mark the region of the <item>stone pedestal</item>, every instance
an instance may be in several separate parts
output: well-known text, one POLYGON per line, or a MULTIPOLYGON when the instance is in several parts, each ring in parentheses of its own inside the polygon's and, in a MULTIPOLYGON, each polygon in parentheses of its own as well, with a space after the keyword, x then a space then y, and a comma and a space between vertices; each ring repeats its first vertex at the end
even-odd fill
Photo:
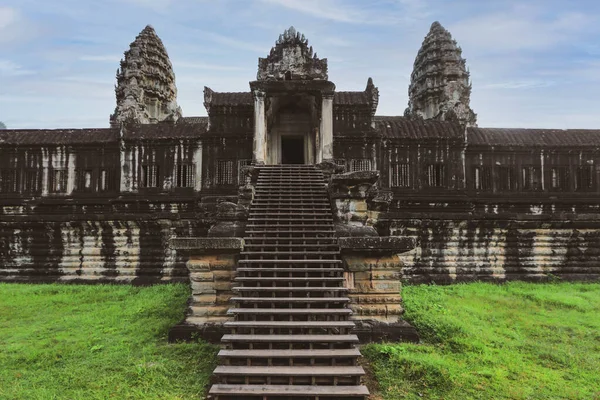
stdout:
POLYGON ((350 306, 353 311, 352 319, 357 323, 356 331, 362 342, 383 341, 418 341, 418 335, 412 326, 400 319, 403 312, 401 293, 401 276, 402 264, 399 255, 414 248, 414 243, 412 239, 396 237, 346 237, 338 239, 341 250, 345 271, 346 285, 349 289, 350 306))
POLYGON ((187 266, 189 273, 192 293, 188 301, 188 306, 185 319, 171 329, 169 333, 169 341, 188 340, 194 337, 198 337, 212 343, 218 343, 223 333, 223 323, 232 319, 227 313, 229 306, 229 299, 233 296, 232 289, 240 252, 243 247, 243 240, 239 238, 176 238, 171 241, 171 247, 188 256, 187 266))

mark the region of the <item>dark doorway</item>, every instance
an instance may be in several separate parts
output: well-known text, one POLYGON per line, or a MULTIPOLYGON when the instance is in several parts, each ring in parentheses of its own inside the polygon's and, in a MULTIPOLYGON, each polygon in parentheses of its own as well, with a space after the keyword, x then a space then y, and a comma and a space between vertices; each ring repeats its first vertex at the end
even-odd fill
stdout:
POLYGON ((304 164, 304 136, 281 136, 281 156, 282 164, 304 164))

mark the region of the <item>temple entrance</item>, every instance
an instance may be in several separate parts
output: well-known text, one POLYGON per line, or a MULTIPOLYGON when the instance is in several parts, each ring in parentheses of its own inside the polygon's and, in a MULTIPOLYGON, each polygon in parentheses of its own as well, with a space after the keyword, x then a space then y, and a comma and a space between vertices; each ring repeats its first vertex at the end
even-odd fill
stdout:
POLYGON ((305 158, 304 151, 305 147, 304 140, 304 136, 281 136, 281 160, 282 164, 305 164, 305 158))

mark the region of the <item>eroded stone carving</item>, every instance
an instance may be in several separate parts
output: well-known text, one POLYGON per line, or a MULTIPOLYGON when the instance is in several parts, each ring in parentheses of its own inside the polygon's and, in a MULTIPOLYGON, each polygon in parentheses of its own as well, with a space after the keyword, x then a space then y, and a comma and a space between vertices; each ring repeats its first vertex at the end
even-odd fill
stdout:
POLYGON ((313 54, 312 46, 308 46, 308 40, 292 26, 281 35, 267 57, 268 58, 259 58, 257 80, 323 80, 328 81, 327 68, 327 59, 319 59, 316 53, 313 54))
POLYGON ((409 88, 409 103, 404 116, 428 119, 434 119, 446 121, 455 121, 467 126, 477 126, 476 115, 470 107, 471 84, 469 80, 470 74, 466 67, 466 61, 462 56, 462 51, 450 34, 437 20, 431 26, 429 33, 425 38, 415 60, 409 88))
POLYGON ((181 109, 176 103, 177 91, 173 69, 164 45, 151 26, 146 26, 130 45, 130 49, 125 52, 116 76, 117 82, 115 90, 117 105, 114 113, 110 118, 111 125, 116 126, 129 122, 146 124, 164 121, 175 121, 181 117, 181 109))

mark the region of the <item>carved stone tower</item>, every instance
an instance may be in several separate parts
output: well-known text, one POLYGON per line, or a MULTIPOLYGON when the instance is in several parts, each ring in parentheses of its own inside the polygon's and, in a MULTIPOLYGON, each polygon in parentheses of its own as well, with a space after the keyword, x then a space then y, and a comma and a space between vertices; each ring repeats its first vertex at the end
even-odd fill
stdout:
POLYGON ((409 88, 409 104, 405 112, 406 116, 449 121, 456 121, 467 126, 476 126, 476 115, 470 107, 471 84, 469 80, 469 73, 466 67, 466 61, 462 56, 462 51, 450 34, 437 20, 432 24, 428 34, 425 38, 415 60, 409 88))
POLYGON ((259 58, 257 80, 250 83, 254 99, 255 122, 254 149, 253 159, 256 164, 312 164, 333 159, 333 101, 335 85, 327 79, 327 59, 319 59, 306 38, 292 27, 282 33, 266 58, 259 58))
POLYGON ((151 26, 146 26, 130 45, 130 49, 125 52, 116 76, 117 84, 115 89, 117 105, 114 113, 110 118, 111 126, 117 126, 126 122, 130 122, 146 124, 164 121, 174 121, 181 117, 181 110, 176 101, 177 93, 173 69, 166 50, 161 40, 151 26))

